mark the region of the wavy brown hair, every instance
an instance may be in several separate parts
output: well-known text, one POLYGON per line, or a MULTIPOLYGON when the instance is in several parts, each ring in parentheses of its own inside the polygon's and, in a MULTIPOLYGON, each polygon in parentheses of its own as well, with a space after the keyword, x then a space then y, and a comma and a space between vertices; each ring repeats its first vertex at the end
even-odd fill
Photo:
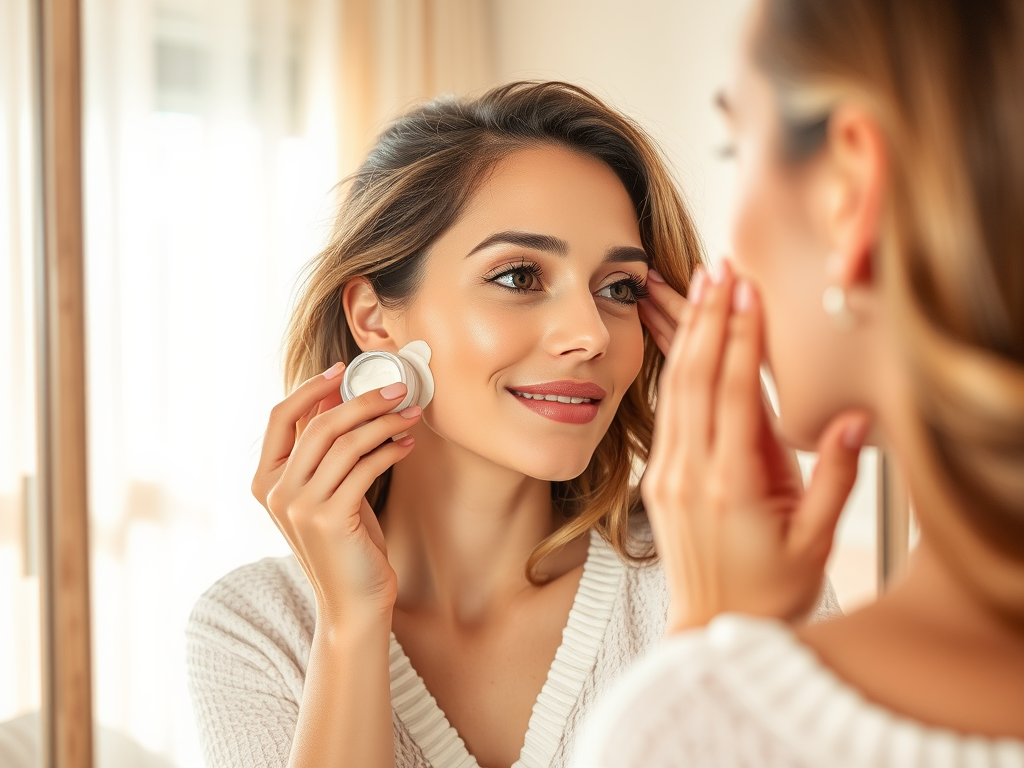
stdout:
POLYGON ((874 266, 896 318, 903 347, 911 364, 916 410, 927 437, 927 447, 969 510, 969 523, 997 550, 1024 561, 1024 3, 1016 0, 764 0, 755 37, 755 55, 775 86, 783 125, 784 149, 794 163, 814 153, 825 142, 829 113, 840 100, 856 101, 875 114, 887 145, 890 180, 883 228, 874 266))
MULTIPOLYGON (((637 125, 582 88, 559 82, 515 82, 492 89, 476 99, 444 97, 412 110, 386 128, 359 169, 348 179, 329 245, 310 262, 290 323, 285 345, 285 378, 287 390, 340 360, 350 362, 360 351, 346 322, 342 301, 344 287, 352 278, 366 277, 384 307, 400 308, 413 296, 432 244, 454 224, 490 168, 511 153, 526 148, 553 144, 602 160, 618 175, 636 210, 642 243, 651 263, 673 288, 685 295, 692 272, 702 261, 702 247, 686 208, 654 143, 637 125)), ((632 472, 647 461, 653 429, 653 400, 663 357, 645 329, 642 370, 623 397, 614 418, 583 473, 572 480, 552 483, 551 496, 564 523, 535 549, 527 563, 527 575, 535 581, 538 562, 593 526, 625 560, 651 557, 627 547, 629 520, 642 506, 632 472)), ((386 500, 390 470, 374 482, 366 498, 378 511, 386 500)))

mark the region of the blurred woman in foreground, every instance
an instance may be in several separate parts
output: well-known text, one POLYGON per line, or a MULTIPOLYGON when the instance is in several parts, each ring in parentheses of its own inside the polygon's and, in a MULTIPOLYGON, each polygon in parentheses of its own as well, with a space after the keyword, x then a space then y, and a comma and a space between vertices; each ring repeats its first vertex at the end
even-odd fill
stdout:
POLYGON ((1024 5, 1015 0, 762 0, 750 19, 735 79, 721 101, 734 136, 739 175, 734 268, 695 281, 662 375, 652 456, 641 488, 672 591, 669 625, 678 633, 627 678, 593 724, 580 765, 1024 766, 1024 77, 1024 5), (909 485, 922 534, 906 577, 871 606, 846 618, 794 630, 787 622, 813 602, 862 443, 868 434, 892 451, 909 485), (774 481, 772 456, 778 444, 760 412, 758 370, 766 360, 779 387, 781 439, 821 453, 815 476, 804 494, 774 481))

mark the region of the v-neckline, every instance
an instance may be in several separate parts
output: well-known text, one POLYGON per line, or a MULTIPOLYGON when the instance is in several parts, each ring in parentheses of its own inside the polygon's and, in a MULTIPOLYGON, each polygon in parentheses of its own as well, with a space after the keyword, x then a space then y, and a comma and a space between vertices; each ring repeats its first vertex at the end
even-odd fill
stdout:
MULTIPOLYGON (((520 756, 511 768, 548 768, 562 737, 567 719, 596 660, 621 580, 624 564, 596 531, 591 530, 588 552, 583 571, 560 643, 540 693, 535 701, 520 756)), ((432 768, 480 768, 456 730, 452 726, 410 661, 392 631, 390 639, 390 674, 392 707, 432 768)))

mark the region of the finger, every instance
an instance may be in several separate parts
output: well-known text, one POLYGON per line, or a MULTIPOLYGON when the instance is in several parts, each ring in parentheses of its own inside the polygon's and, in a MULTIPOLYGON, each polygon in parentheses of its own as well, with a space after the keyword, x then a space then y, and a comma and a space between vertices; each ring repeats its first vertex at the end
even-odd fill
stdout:
MULTIPOLYGON (((405 385, 390 385, 380 390, 374 390, 344 403, 317 417, 312 421, 294 447, 281 480, 286 486, 296 490, 310 481, 331 450, 337 451, 349 446, 362 448, 364 454, 389 438, 408 428, 415 420, 404 419, 400 414, 388 414, 393 418, 381 419, 404 397, 405 385), (366 446, 366 441, 377 441, 366 446)), ((405 409, 406 415, 413 415, 418 419, 420 411, 416 406, 405 409)), ((322 497, 329 496, 336 484, 330 492, 324 493, 322 497)))
POLYGON ((727 333, 717 390, 715 394, 716 452, 729 466, 740 472, 745 472, 743 457, 753 456, 759 452, 765 421, 765 416, 760 377, 760 366, 763 354, 762 316, 756 292, 750 281, 740 280, 735 283, 732 299, 732 313, 727 324, 727 333))
POLYGON ((683 314, 689 302, 685 298, 666 283, 648 280, 645 286, 651 300, 665 316, 677 322, 679 317, 683 314))
POLYGON ((865 438, 869 422, 867 414, 860 412, 842 415, 832 422, 823 434, 818 446, 819 458, 803 500, 799 506, 791 527, 790 546, 794 551, 824 560, 828 556, 837 522, 857 476, 859 454, 865 438))
POLYGON ((412 436, 408 436, 397 442, 389 442, 363 457, 356 463, 332 496, 345 504, 350 504, 363 498, 376 478, 412 451, 416 441, 412 436))
POLYGON ((364 424, 336 438, 316 467, 306 477, 297 473, 289 475, 292 470, 290 463, 281 482, 292 487, 305 486, 304 491, 311 499, 318 501, 328 498, 334 493, 359 460, 399 434, 406 431, 420 421, 421 413, 420 408, 414 407, 402 413, 384 415, 364 424))
POLYGON ((663 355, 667 355, 671 345, 671 341, 674 336, 675 328, 656 308, 647 304, 648 300, 644 299, 639 304, 639 317, 661 351, 663 355))
POLYGON ((305 381, 287 397, 272 409, 261 452, 258 472, 265 472, 277 467, 289 456, 296 442, 296 425, 303 416, 313 408, 334 389, 340 386, 340 375, 344 369, 344 363, 337 363, 326 371, 305 381))
POLYGON ((339 388, 335 388, 324 398, 319 401, 296 425, 296 441, 300 438, 302 433, 313 418, 333 408, 338 406, 343 402, 339 388))
MULTIPOLYGON (((685 369, 685 352, 689 332, 699 321, 701 311, 700 298, 709 279, 704 270, 700 269, 693 275, 690 292, 695 298, 668 345, 665 362, 658 383, 655 423, 648 472, 658 479, 662 476, 664 467, 677 463, 679 459, 674 449, 678 446, 680 433, 687 427, 682 420, 681 402, 688 396, 683 392, 685 369)), ((654 479, 649 485, 657 486, 660 480, 654 479)))
POLYGON ((650 457, 642 489, 652 506, 659 506, 658 498, 664 501, 678 495, 680 486, 688 478, 700 475, 704 469, 698 454, 682 450, 688 441, 688 432, 692 426, 685 418, 685 404, 690 395, 686 385, 688 336, 693 328, 699 327, 702 308, 700 304, 711 278, 700 268, 691 280, 690 293, 694 298, 669 344, 665 362, 658 384, 655 420, 650 457))
POLYGON ((679 398, 676 417, 686 426, 687 449, 695 456, 706 455, 713 439, 714 425, 714 397, 720 370, 731 307, 734 278, 726 262, 716 282, 707 284, 692 322, 685 331, 680 363, 672 389, 675 393, 686 392, 679 398))

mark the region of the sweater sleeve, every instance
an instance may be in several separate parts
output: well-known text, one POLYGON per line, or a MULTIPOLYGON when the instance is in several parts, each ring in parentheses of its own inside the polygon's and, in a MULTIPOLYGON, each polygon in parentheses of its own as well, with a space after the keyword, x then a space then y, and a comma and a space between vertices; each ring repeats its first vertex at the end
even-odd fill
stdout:
POLYGON ((186 630, 189 685, 207 768, 267 768, 287 765, 298 716, 305 668, 308 658, 314 619, 313 612, 281 561, 268 559, 236 570, 218 582, 197 601, 186 630))
POLYGON ((840 617, 844 615, 841 609, 831 581, 827 575, 824 578, 821 594, 818 605, 813 611, 808 619, 809 623, 816 623, 840 617))
POLYGON ((587 724, 581 746, 572 763, 572 768, 691 768, 695 766, 735 766, 739 768, 809 768, 798 761, 745 710, 716 679, 715 662, 701 641, 704 630, 695 630, 670 638, 664 645, 633 668, 603 700, 597 712, 587 724))

